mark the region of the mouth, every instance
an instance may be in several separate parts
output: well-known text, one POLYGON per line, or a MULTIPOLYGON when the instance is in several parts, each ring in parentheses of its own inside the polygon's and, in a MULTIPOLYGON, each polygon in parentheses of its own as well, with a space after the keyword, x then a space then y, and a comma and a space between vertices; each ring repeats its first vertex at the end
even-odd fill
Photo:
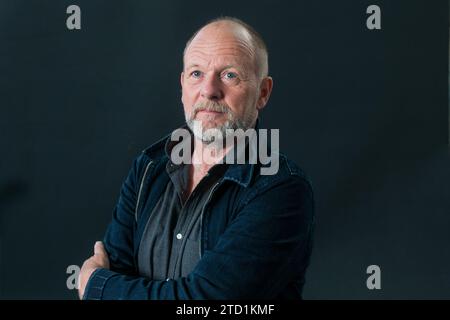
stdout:
POLYGON ((205 110, 200 110, 196 113, 198 114, 203 113, 201 114, 210 115, 220 115, 224 113, 222 112, 217 111, 205 110))

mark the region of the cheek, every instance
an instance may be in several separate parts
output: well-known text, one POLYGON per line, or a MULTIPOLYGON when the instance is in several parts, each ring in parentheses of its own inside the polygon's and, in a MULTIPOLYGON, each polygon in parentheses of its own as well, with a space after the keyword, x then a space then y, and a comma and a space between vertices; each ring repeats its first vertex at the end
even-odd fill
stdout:
POLYGON ((250 108, 255 108, 255 103, 257 100, 256 94, 255 90, 244 90, 246 91, 242 91, 231 93, 230 93, 228 97, 229 99, 229 105, 233 111, 237 112, 237 113, 241 114, 245 112, 250 108))
POLYGON ((191 86, 186 86, 182 88, 182 100, 183 104, 192 105, 198 95, 195 88, 191 86))
POLYGON ((183 88, 182 93, 181 100, 185 110, 186 111, 191 108, 192 104, 191 98, 188 92, 184 89, 183 88))
POLYGON ((196 89, 191 86, 187 86, 189 87, 184 87, 182 90, 182 96, 181 98, 183 106, 184 112, 185 114, 190 115, 192 111, 194 105, 197 103, 198 95, 195 90, 196 89))
POLYGON ((189 114, 192 108, 191 109, 192 104, 189 100, 189 98, 187 94, 183 88, 181 99, 183 107, 185 114, 189 114))

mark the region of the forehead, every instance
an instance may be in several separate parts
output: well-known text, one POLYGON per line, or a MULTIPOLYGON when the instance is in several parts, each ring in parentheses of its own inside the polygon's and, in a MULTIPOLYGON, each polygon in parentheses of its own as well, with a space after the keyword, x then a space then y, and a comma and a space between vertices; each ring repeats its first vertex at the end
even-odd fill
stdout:
POLYGON ((254 61, 255 55, 250 36, 246 30, 241 29, 228 25, 220 25, 218 26, 208 26, 201 30, 194 38, 188 47, 186 51, 184 59, 186 64, 194 64, 225 63, 231 62, 238 64, 245 65, 254 61))

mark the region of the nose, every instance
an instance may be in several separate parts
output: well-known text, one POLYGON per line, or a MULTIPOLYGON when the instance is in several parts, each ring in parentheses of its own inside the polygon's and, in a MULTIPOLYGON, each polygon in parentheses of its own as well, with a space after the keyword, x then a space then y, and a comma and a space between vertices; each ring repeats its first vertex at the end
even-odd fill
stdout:
POLYGON ((202 85, 201 90, 201 96, 206 99, 216 101, 221 100, 223 97, 223 93, 221 83, 220 84, 220 79, 213 74, 208 74, 210 75, 205 75, 202 85))

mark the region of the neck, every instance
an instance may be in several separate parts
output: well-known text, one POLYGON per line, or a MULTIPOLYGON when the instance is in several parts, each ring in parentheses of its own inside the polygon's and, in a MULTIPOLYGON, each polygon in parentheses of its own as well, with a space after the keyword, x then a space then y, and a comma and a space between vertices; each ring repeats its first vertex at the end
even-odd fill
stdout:
POLYGON ((194 170, 206 173, 213 166, 221 161, 232 146, 231 144, 224 147, 222 142, 206 144, 198 138, 194 138, 194 150, 192 156, 192 161, 194 170))
POLYGON ((198 184, 213 166, 221 161, 229 150, 231 146, 227 146, 224 148, 221 143, 216 144, 214 143, 209 144, 205 144, 200 140, 194 137, 194 150, 192 154, 192 164, 189 169, 189 178, 188 195, 192 192, 198 184))

